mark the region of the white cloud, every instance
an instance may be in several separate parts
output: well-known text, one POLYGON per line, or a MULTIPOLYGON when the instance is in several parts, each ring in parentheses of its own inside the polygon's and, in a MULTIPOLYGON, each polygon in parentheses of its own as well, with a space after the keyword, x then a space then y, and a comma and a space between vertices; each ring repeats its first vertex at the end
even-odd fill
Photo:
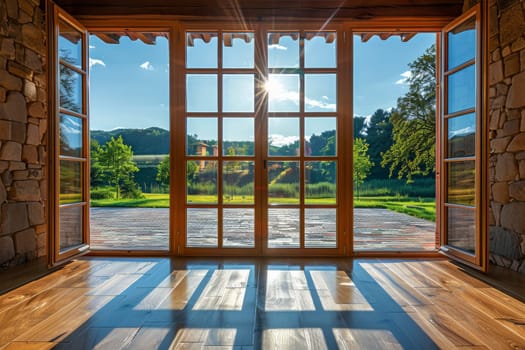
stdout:
POLYGON ((148 61, 146 61, 140 65, 140 68, 148 71, 153 71, 154 69, 153 65, 148 61))
MULTIPOLYGON (((275 101, 288 101, 294 103, 295 105, 299 105, 300 97, 298 92, 292 91, 282 91, 278 93, 271 94, 271 99, 275 101)), ((336 104, 309 98, 305 96, 305 108, 317 108, 329 110, 336 110, 336 104)), ((327 96, 323 96, 322 99, 327 101, 328 97, 327 96)))
POLYGON ((94 49, 97 48, 93 45, 89 45, 89 49, 94 49))
POLYGON ((400 75, 402 78, 396 81, 395 84, 398 85, 402 85, 407 83, 409 78, 413 77, 412 76, 412 72, 410 71, 406 71, 400 74, 400 75))
POLYGON ((100 65, 104 67, 106 66, 105 62, 104 62, 100 59, 89 58, 89 66, 90 68, 96 65, 100 65))
POLYGON ((269 135, 269 143, 274 146, 280 147, 291 144, 292 144, 300 139, 296 136, 286 136, 278 134, 271 134, 273 135, 269 135))
POLYGON ((449 136, 453 137, 458 136, 464 136, 475 133, 475 129, 473 126, 469 126, 462 129, 457 130, 450 133, 449 136))
POLYGON ((287 50, 287 47, 277 44, 272 44, 268 46, 268 49, 282 50, 283 51, 287 50))
POLYGON ((325 95, 323 95, 322 98, 324 100, 329 100, 329 97, 325 95))
POLYGON ((325 101, 320 101, 306 97, 305 98, 305 103, 306 107, 315 108, 325 109, 330 110, 336 110, 336 104, 324 102, 325 101))

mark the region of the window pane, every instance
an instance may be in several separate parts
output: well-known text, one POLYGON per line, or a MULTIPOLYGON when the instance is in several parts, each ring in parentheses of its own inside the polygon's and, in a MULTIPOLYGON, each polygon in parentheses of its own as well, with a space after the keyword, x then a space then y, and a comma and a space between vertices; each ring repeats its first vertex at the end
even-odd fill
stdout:
POLYGON ((254 68, 254 33, 223 33, 223 68, 254 68))
POLYGON ((305 94, 304 103, 305 112, 331 112, 336 111, 337 92, 336 85, 336 74, 305 74, 305 94))
POLYGON ((212 33, 188 32, 186 35, 186 68, 217 68, 218 66, 217 62, 218 52, 218 38, 217 33, 212 33))
POLYGON ((448 33, 448 70, 452 69, 457 66, 475 58, 476 52, 476 20, 475 17, 457 27, 452 31, 448 33))
POLYGON ((193 156, 217 156, 218 154, 217 146, 218 134, 217 118, 187 118, 186 133, 186 154, 193 156))
POLYGON ((59 59, 64 61, 72 65, 82 69, 82 49, 83 43, 82 33, 75 29, 67 23, 61 20, 60 19, 59 24, 58 53, 59 59))
POLYGON ((448 158, 474 156, 475 154, 476 120, 476 115, 472 113, 465 115, 447 119, 448 127, 448 158))
POLYGON ((223 161, 223 204, 254 204, 254 162, 250 161, 223 161))
POLYGON ((311 209, 307 208, 305 211, 305 248, 337 248, 336 235, 336 209, 316 209, 311 209))
POLYGON ((83 235, 83 206, 75 206, 73 207, 62 207, 59 209, 60 223, 60 250, 61 252, 69 248, 80 245, 84 242, 83 235))
POLYGON ((337 39, 336 41, 337 34, 333 32, 318 32, 314 33, 306 33, 305 48, 305 68, 335 68, 337 64, 336 62, 337 52, 337 39))
POLYGON ((217 75, 213 74, 188 74, 186 80, 186 108, 187 112, 218 112, 218 98, 217 75))
POLYGON ((83 133, 82 119, 64 114, 60 114, 60 154, 65 156, 80 157, 82 156, 82 131, 83 133))
POLYGON ((254 247, 254 237, 255 225, 254 208, 232 208, 223 210, 223 247, 242 248, 249 248, 254 247))
POLYGON ((336 181, 337 169, 335 161, 323 161, 319 162, 305 162, 305 204, 325 204, 332 205, 336 203, 336 181))
POLYGON ((447 207, 448 219, 448 243, 449 245, 466 251, 475 254, 475 234, 476 230, 475 219, 475 211, 461 208, 457 208, 447 207))
POLYGON ((268 64, 269 68, 299 68, 299 33, 268 33, 268 64))
POLYGON ((254 112, 254 74, 225 74, 223 77, 223 105, 222 107, 224 112, 254 112))
POLYGON ((187 168, 186 178, 187 188, 187 203, 192 204, 212 204, 218 202, 217 187, 217 161, 212 161, 199 160, 197 161, 187 161, 187 168))
POLYGON ((269 118, 268 139, 268 154, 271 156, 299 156, 299 118, 269 118))
POLYGON ((268 80, 265 84, 265 89, 268 96, 268 104, 269 112, 299 112, 299 75, 293 74, 270 74, 268 80))
POLYGON ((223 118, 223 156, 254 156, 254 118, 223 118))
POLYGON ((82 163, 78 162, 62 160, 60 163, 60 204, 74 203, 83 201, 82 190, 81 183, 82 185, 82 163))
POLYGON ((300 175, 299 162, 277 162, 273 161, 268 163, 268 204, 299 204, 299 185, 300 175))
POLYGON ((187 208, 186 218, 187 222, 186 245, 188 247, 218 247, 218 210, 215 208, 187 208))
POLYGON ((59 91, 60 95, 60 107, 79 113, 83 113, 82 106, 83 99, 82 94, 82 75, 79 73, 60 64, 59 68, 60 72, 60 87, 59 91))
POLYGON ((458 162, 448 163, 448 195, 447 202, 450 203, 467 205, 471 206, 475 206, 475 161, 467 161, 463 162, 458 162))
POLYGON ((300 247, 300 213, 299 209, 285 208, 281 208, 277 209, 268 209, 268 248, 296 248, 300 247))
POLYGON ((472 65, 448 76, 448 109, 447 113, 449 114, 470 108, 474 108, 476 105, 476 87, 475 66, 472 65))
POLYGON ((305 118, 304 136, 305 144, 305 156, 335 156, 337 143, 336 136, 336 118, 331 117, 329 118, 305 118))

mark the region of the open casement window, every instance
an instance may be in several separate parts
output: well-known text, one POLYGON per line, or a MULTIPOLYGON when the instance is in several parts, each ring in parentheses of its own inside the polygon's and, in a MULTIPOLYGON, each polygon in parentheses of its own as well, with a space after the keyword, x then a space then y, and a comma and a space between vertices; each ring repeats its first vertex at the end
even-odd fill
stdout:
POLYGON ((482 103, 483 81, 482 76, 481 13, 479 4, 445 27, 443 31, 442 98, 442 140, 441 159, 442 183, 441 197, 442 227, 442 251, 451 257, 478 269, 486 270, 486 232, 484 222, 483 207, 485 191, 482 185, 485 180, 483 148, 485 144, 482 120, 483 116, 482 103))
POLYGON ((48 13, 52 14, 49 19, 50 77, 50 105, 50 198, 51 202, 50 233, 51 264, 61 263, 88 250, 89 235, 88 229, 89 201, 89 160, 87 88, 88 76, 87 43, 87 31, 81 25, 53 3, 48 2, 48 13))

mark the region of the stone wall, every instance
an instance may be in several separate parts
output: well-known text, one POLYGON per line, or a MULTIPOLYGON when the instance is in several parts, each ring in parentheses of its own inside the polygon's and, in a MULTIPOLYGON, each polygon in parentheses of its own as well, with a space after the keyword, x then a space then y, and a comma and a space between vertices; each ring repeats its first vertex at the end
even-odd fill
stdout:
POLYGON ((490 240, 489 245, 491 262, 525 274, 525 2, 518 0, 489 0, 489 87, 489 126, 490 148, 489 169, 490 193, 489 224, 490 240))
POLYGON ((46 52, 45 41, 46 36, 44 15, 39 0, 0 0, 0 267, 17 265, 47 254, 46 246, 47 232, 45 214, 46 191, 47 185, 44 177, 46 152, 47 115, 46 110, 47 102, 46 73, 44 68, 46 52))

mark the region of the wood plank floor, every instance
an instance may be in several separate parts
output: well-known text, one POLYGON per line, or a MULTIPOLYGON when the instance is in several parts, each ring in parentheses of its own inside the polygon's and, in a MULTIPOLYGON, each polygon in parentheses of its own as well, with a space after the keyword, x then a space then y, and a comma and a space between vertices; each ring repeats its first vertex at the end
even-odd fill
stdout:
POLYGON ((85 258, 71 263, 60 270, 0 296, 0 349, 317 349, 525 349, 525 304, 465 273, 458 267, 445 260, 333 259, 195 259, 143 258, 85 258))

